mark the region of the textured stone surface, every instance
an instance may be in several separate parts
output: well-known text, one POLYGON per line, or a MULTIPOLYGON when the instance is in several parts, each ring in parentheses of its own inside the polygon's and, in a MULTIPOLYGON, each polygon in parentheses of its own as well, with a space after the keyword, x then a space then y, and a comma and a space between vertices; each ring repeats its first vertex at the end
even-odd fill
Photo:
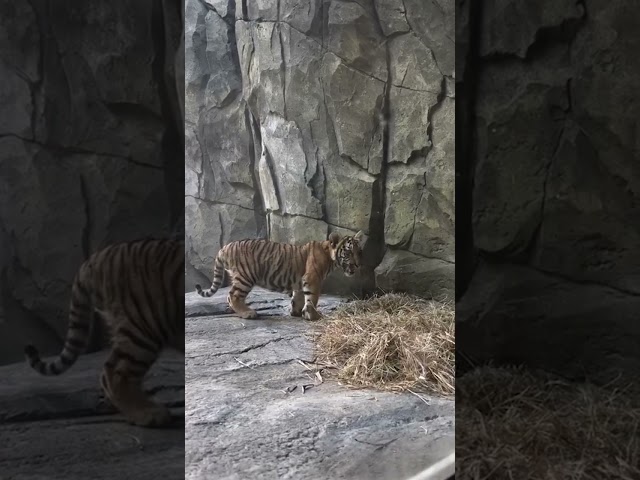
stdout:
POLYGON ((101 400, 99 389, 99 373, 107 352, 103 352, 80 357, 75 365, 60 377, 42 377, 23 363, 0 366, 0 454, 3 478, 42 478, 79 480, 85 478, 110 479, 131 476, 138 478, 150 478, 150 472, 162 471, 167 478, 181 478, 184 474, 184 360, 182 355, 164 354, 151 370, 145 384, 156 400, 170 407, 175 419, 171 428, 150 430, 130 425, 101 400))
POLYGON ((92 252, 112 242, 169 233, 183 215, 182 146, 181 84, 175 77, 182 77, 177 54, 182 30, 180 2, 137 2, 133 7, 120 2, 107 3, 74 1, 53 7, 49 0, 0 6, 0 75, 3 79, 0 98, 3 114, 0 119, 0 242, 4 251, 0 261, 0 312, 0 364, 22 359, 22 346, 31 341, 53 350, 60 348, 66 330, 70 284, 81 262, 92 252))
MULTIPOLYGON (((330 379, 302 393, 302 385, 315 383, 307 376, 308 372, 297 360, 312 361, 314 355, 309 336, 315 324, 290 317, 283 318, 289 301, 286 297, 259 289, 253 291, 248 300, 261 316, 258 320, 243 320, 227 313, 226 302, 227 289, 222 289, 208 300, 191 293, 186 293, 186 339, 185 472, 188 479, 275 478, 309 480, 340 479, 387 480, 410 477, 450 453, 454 445, 454 403, 452 399, 424 397, 425 401, 408 394, 394 394, 368 390, 351 390, 330 379), (292 386, 298 387, 287 395, 284 390, 292 386)), ((335 308, 342 299, 325 295, 319 303, 322 313, 335 308)))
MULTIPOLYGON (((218 215, 201 213, 227 204, 252 210, 254 214, 253 232, 244 216, 234 215, 230 220, 242 225, 222 225, 229 240, 247 237, 265 237, 293 243, 309 239, 323 240, 330 231, 356 232, 361 229, 371 237, 364 268, 358 281, 346 281, 334 275, 326 284, 329 290, 360 294, 364 285, 376 287, 374 271, 388 246, 453 262, 455 217, 454 212, 454 1, 323 1, 265 0, 246 2, 186 0, 186 153, 187 237, 191 248, 187 254, 187 288, 212 273, 209 258, 219 248, 220 228, 218 215), (388 159, 385 155, 385 127, 389 133, 388 159), (386 105, 389 109, 388 127, 382 120, 386 105), (232 230, 242 237, 227 234, 232 230)), ((444 284, 453 277, 437 279, 444 284)))
POLYGON ((423 292, 429 292, 434 298, 443 299, 454 299, 454 284, 455 264, 438 259, 423 257, 404 250, 387 250, 382 261, 375 270, 376 284, 386 292, 395 289, 419 295, 423 292))
MULTIPOLYGON (((526 63, 517 56, 506 62, 493 62, 487 58, 479 89, 478 158, 474 204, 475 229, 478 248, 492 252, 509 251, 511 255, 526 253, 533 267, 579 279, 601 282, 637 292, 640 272, 640 236, 632 219, 639 218, 640 208, 632 199, 640 193, 640 167, 635 158, 634 115, 632 109, 618 109, 614 105, 629 105, 639 92, 640 72, 630 71, 623 76, 611 75, 618 69, 625 69, 636 53, 633 41, 623 41, 625 7, 612 4, 593 6, 587 18, 582 4, 545 2, 555 7, 527 18, 522 32, 524 44, 513 53, 534 49, 526 63), (544 43, 528 31, 546 31, 550 39, 544 43), (565 24, 566 33, 554 35, 553 25, 565 24)), ((507 12, 519 12, 510 2, 499 2, 504 8, 489 8, 485 13, 485 23, 500 23, 507 12)), ((501 47, 489 41, 487 55, 501 51, 501 47)))
POLYGON ((613 288, 599 285, 585 285, 539 272, 529 267, 510 265, 501 266, 481 264, 465 296, 456 306, 456 341, 465 346, 464 352, 468 359, 481 363, 491 360, 522 363, 580 380, 587 378, 598 383, 608 383, 622 372, 624 378, 634 378, 640 366, 640 353, 637 347, 640 330, 637 315, 640 304, 640 297, 622 294, 613 288))
POLYGON ((493 356, 545 366, 562 365, 567 375, 587 374, 604 381, 608 372, 637 365, 637 356, 628 342, 638 342, 637 300, 640 294, 640 167, 637 144, 637 101, 640 90, 640 69, 633 68, 639 43, 630 19, 636 12, 632 2, 589 2, 547 1, 529 4, 507 0, 484 2, 481 13, 469 14, 470 2, 462 2, 457 44, 469 47, 472 62, 464 64, 464 76, 457 79, 468 93, 477 85, 476 102, 468 107, 477 116, 473 131, 458 130, 460 135, 472 140, 472 146, 457 161, 473 174, 473 198, 458 204, 458 221, 473 223, 473 237, 478 256, 494 265, 480 264, 460 305, 457 344, 485 360, 493 356), (479 289, 484 283, 489 285, 483 294, 479 289))
POLYGON ((268 217, 270 232, 270 238, 278 242, 292 242, 297 244, 301 244, 313 241, 319 238, 326 238, 328 235, 328 226, 325 222, 311 218, 301 217, 282 216, 275 213, 269 213, 268 217))

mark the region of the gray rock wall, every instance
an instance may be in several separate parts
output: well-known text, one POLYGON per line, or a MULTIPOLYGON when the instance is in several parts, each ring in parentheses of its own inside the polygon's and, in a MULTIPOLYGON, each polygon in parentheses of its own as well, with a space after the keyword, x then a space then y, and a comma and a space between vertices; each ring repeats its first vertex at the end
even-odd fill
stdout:
POLYGON ((461 243, 457 261, 462 265, 459 292, 467 291, 458 306, 457 346, 472 347, 478 357, 500 356, 505 359, 526 359, 539 365, 562 365, 566 373, 579 376, 609 367, 640 365, 640 359, 629 340, 638 336, 637 301, 640 290, 640 167, 637 144, 637 99, 640 95, 640 72, 636 62, 638 43, 633 2, 546 1, 526 4, 509 0, 496 0, 481 2, 462 1, 458 17, 458 73, 458 102, 474 115, 458 119, 465 123, 458 132, 466 150, 456 158, 461 180, 458 189, 473 193, 458 203, 458 225, 473 233, 473 245, 461 243), (580 306, 579 314, 569 312, 568 305, 580 306))
POLYGON ((234 239, 258 237, 293 243, 325 239, 329 232, 354 233, 362 228, 369 236, 363 273, 351 282, 336 272, 325 290, 360 292, 376 286, 425 294, 452 294, 454 274, 454 1, 423 2, 419 0, 392 1, 270 0, 236 2, 232 0, 186 0, 185 35, 185 126, 186 130, 185 201, 187 252, 187 288, 210 281, 214 257, 221 246, 234 239))
POLYGON ((181 94, 182 63, 174 61, 182 33, 180 1, 100 2, 81 0, 59 4, 50 0, 38 0, 1 6, 0 31, 8 35, 0 44, 0 75, 3 85, 0 91, 0 270, 0 363, 22 360, 24 343, 34 342, 45 355, 57 352, 66 331, 70 284, 80 264, 91 252, 111 242, 165 233, 182 222, 182 131, 181 94))

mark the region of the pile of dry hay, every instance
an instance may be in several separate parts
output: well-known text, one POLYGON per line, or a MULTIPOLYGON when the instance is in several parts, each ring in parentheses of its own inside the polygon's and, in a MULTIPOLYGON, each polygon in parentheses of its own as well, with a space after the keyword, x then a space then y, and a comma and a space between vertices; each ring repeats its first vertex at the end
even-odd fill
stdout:
POLYGON ((545 375, 528 373, 524 370, 482 367, 470 372, 457 379, 456 400, 456 477, 461 480, 474 479, 579 479, 583 480, 620 479, 640 479, 640 406, 636 397, 630 393, 586 384, 573 384, 545 375))
POLYGON ((450 395, 454 393, 455 327, 453 305, 424 299, 404 294, 387 294, 344 304, 329 315, 321 325, 321 330, 316 339, 318 357, 338 368, 338 378, 346 384, 359 387, 374 387, 385 390, 421 392, 450 395))

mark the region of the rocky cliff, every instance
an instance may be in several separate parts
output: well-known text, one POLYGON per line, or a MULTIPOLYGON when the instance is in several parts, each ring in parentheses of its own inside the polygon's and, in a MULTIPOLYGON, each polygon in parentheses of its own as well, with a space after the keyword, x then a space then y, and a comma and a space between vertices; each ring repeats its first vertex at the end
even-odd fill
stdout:
POLYGON ((484 2, 461 1, 457 14, 458 134, 459 147, 456 158, 458 202, 457 294, 463 295, 457 307, 457 347, 476 359, 495 357, 557 368, 572 376, 597 375, 606 380, 606 370, 640 366, 636 344, 640 331, 637 315, 640 297, 640 166, 637 144, 637 99, 640 95, 640 70, 636 66, 638 39, 633 21, 635 9, 631 2, 542 1, 535 4, 504 0, 484 2))
POLYGON ((303 3, 286 0, 186 0, 185 27, 185 215, 187 248, 187 287, 210 281, 213 259, 221 246, 234 239, 257 237, 293 243, 325 239, 329 232, 354 233, 362 228, 369 236, 362 275, 352 281, 334 273, 326 290, 361 293, 375 286, 436 295, 453 293, 454 263, 454 47, 454 1, 380 0, 354 1, 312 0, 303 3))
POLYGON ((30 340, 46 354, 57 352, 66 331, 70 284, 80 264, 91 252, 111 242, 164 233, 181 223, 182 203, 183 123, 181 109, 183 62, 176 56, 182 34, 182 7, 179 1, 99 2, 82 0, 60 4, 47 0, 6 4, 0 8, 0 31, 7 35, 0 44, 0 75, 4 81, 0 94, 0 248, 0 364, 22 359, 22 346, 30 340))

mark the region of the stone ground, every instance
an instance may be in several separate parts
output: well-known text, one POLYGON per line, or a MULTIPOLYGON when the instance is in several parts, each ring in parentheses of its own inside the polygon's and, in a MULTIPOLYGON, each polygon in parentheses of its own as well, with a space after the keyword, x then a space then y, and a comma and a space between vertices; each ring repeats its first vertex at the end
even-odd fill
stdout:
MULTIPOLYGON (((449 454, 454 448, 454 399, 426 397, 422 400, 414 395, 350 389, 330 379, 302 393, 302 385, 315 383, 307 376, 309 372, 297 359, 313 361, 313 345, 309 334, 313 324, 286 316, 284 308, 289 302, 286 297, 259 289, 253 291, 248 300, 261 316, 259 320, 242 320, 228 313, 226 303, 227 289, 222 289, 213 297, 205 299, 192 292, 186 295, 186 333, 185 478, 229 480, 261 479, 332 480, 338 479, 397 480, 410 477, 449 454), (292 386, 298 387, 289 394, 283 391, 292 386)), ((336 307, 341 298, 324 296, 320 302, 320 310, 326 312, 336 307)))
POLYGON ((123 418, 100 400, 99 373, 107 352, 101 352, 80 357, 72 368, 59 377, 42 377, 22 363, 0 367, 0 480, 48 480, 59 479, 72 480, 129 478, 156 480, 163 479, 179 479, 184 477, 184 363, 182 355, 165 354, 152 369, 147 380, 147 389, 155 394, 155 398, 170 406, 176 418, 172 429, 146 429, 130 425, 123 418))

